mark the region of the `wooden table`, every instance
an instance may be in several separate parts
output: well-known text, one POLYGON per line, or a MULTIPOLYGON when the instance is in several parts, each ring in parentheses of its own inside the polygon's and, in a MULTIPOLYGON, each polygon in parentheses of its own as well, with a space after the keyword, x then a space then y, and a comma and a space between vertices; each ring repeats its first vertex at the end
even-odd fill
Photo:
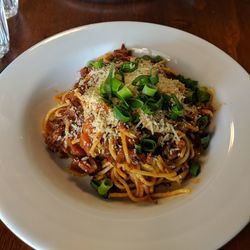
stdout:
MULTIPOLYGON (((207 40, 223 50, 231 56, 237 61, 250 73, 250 59, 249 55, 250 49, 250 1, 248 0, 149 0, 120 1, 122 0, 91 1, 75 0, 20 0, 20 9, 18 15, 12 18, 8 21, 10 30, 11 48, 9 53, 0 62, 0 72, 19 55, 24 51, 45 38, 70 28, 87 24, 99 22, 119 20, 142 21, 162 24, 178 28, 194 34, 207 40)), ((0 249, 29 249, 31 248, 17 238, 4 224, 0 222, 0 249)), ((250 223, 239 234, 222 248, 224 250, 232 249, 237 250, 250 249, 250 223)))

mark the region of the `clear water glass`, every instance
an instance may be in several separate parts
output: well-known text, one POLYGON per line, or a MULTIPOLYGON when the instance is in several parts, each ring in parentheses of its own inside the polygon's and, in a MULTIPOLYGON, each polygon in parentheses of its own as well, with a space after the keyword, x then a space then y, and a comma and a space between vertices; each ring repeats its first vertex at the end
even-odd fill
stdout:
POLYGON ((0 58, 2 58, 9 50, 9 32, 6 18, 5 13, 3 0, 0 0, 0 58))
POLYGON ((4 6, 6 17, 7 19, 11 17, 16 15, 18 11, 18 7, 19 1, 17 0, 3 0, 4 4, 4 6))

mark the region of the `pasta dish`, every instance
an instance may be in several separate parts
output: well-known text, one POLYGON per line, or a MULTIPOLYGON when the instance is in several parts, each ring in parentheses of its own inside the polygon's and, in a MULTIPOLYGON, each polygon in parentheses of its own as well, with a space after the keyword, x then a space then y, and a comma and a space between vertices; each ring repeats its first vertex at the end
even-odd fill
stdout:
POLYGON ((212 90, 204 86, 200 86, 198 82, 177 74, 173 69, 169 68, 165 59, 160 56, 136 56, 122 44, 122 47, 96 59, 80 70, 80 78, 73 88, 60 94, 55 97, 57 105, 48 112, 43 122, 43 131, 45 142, 50 150, 71 159, 71 163, 67 170, 73 174, 81 176, 88 175, 92 177, 91 184, 100 196, 106 198, 127 198, 136 202, 151 200, 182 194, 189 193, 190 189, 186 187, 185 181, 199 174, 201 167, 200 155, 208 148, 211 135, 208 129, 215 110, 212 105, 213 95, 212 90))

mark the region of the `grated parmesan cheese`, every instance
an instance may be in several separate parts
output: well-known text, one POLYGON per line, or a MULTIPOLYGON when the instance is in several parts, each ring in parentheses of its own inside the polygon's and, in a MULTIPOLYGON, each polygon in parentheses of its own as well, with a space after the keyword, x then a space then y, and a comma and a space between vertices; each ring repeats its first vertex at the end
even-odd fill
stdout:
POLYGON ((171 125, 165 117, 164 112, 160 111, 159 111, 152 115, 145 114, 143 111, 139 111, 140 118, 140 122, 138 123, 142 124, 143 127, 149 129, 147 130, 151 131, 152 135, 155 133, 159 133, 163 134, 162 138, 161 139, 161 144, 165 144, 163 143, 172 139, 176 141, 179 141, 180 139, 177 133, 172 124, 171 125))

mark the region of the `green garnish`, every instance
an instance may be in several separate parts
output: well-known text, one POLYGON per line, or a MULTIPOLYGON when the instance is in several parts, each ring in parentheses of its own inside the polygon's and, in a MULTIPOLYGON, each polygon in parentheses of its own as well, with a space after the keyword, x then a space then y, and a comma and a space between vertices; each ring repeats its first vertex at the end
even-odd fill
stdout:
POLYGON ((129 89, 126 85, 122 87, 117 93, 117 95, 120 99, 125 100, 133 96, 133 95, 130 89, 129 89))
POLYGON ((145 84, 142 90, 142 93, 148 96, 154 96, 157 91, 157 89, 154 85, 150 84, 145 84))
POLYGON ((138 66, 138 63, 136 62, 126 62, 122 64, 121 67, 121 71, 125 73, 127 73, 132 72, 136 70, 138 66))
POLYGON ((202 116, 197 120, 197 126, 201 129, 205 129, 207 126, 209 122, 209 117, 206 115, 202 116))
POLYGON ((141 144, 135 144, 135 147, 136 153, 141 154, 142 153, 142 149, 141 144))
POLYGON ((141 108, 141 109, 144 113, 149 115, 153 114, 153 112, 150 107, 146 104, 144 104, 141 108))
POLYGON ((123 82, 115 78, 113 78, 111 84, 111 88, 113 93, 116 94, 122 86, 123 84, 123 82))
POLYGON ((150 82, 153 84, 157 84, 159 82, 159 78, 158 74, 154 75, 151 75, 149 78, 150 82))
POLYGON ((100 92, 102 96, 106 99, 111 100, 112 96, 112 83, 114 68, 115 65, 112 62, 111 67, 109 73, 105 81, 101 84, 100 88, 100 92))
POLYGON ((97 69, 99 69, 103 67, 104 66, 103 59, 102 59, 95 61, 91 61, 89 62, 89 66, 91 66, 97 69))
POLYGON ((142 59, 147 60, 152 60, 152 57, 148 55, 144 55, 143 54, 142 59))
POLYGON ((150 81, 149 76, 147 75, 141 75, 137 76, 132 82, 132 86, 133 85, 140 87, 143 87, 144 85, 149 83, 150 81))
POLYGON ((90 183, 92 187, 96 190, 98 190, 98 188, 100 184, 99 182, 95 180, 91 180, 91 182, 90 183))
POLYGON ((184 114, 184 108, 180 101, 178 99, 175 94, 172 94, 171 96, 175 104, 175 106, 174 104, 170 111, 170 117, 172 120, 176 120, 181 116, 184 114))
POLYGON ((101 183, 97 190, 100 196, 106 197, 107 196, 109 191, 113 186, 113 181, 112 183, 111 179, 107 178, 105 178, 101 183))
POLYGON ((204 149, 208 148, 208 147, 210 140, 210 135, 208 135, 206 136, 201 138, 200 141, 202 148, 204 149))
POLYGON ((145 103, 141 100, 137 98, 135 99, 133 99, 130 104, 131 107, 132 108, 141 108, 144 104, 145 103))
POLYGON ((142 139, 140 145, 141 143, 141 147, 142 151, 149 152, 153 153, 155 150, 157 146, 157 144, 155 140, 147 138, 143 138, 145 139, 142 139))
POLYGON ((121 106, 114 106, 113 108, 113 112, 116 118, 120 120, 120 121, 125 123, 131 121, 132 119, 132 117, 129 111, 124 107, 120 105, 121 106))
POLYGON ((181 109, 178 109, 177 105, 175 105, 171 108, 170 117, 172 120, 176 120, 181 116, 183 115, 184 111, 183 109, 179 110, 181 109))
POLYGON ((196 104, 197 102, 197 98, 196 91, 190 90, 189 90, 186 95, 184 102, 188 104, 188 103, 192 104, 196 104))
POLYGON ((200 87, 199 89, 198 87, 197 93, 197 97, 199 102, 202 103, 206 103, 210 101, 210 94, 208 93, 208 89, 205 87, 200 87))
POLYGON ((197 177, 199 175, 200 171, 200 165, 197 161, 191 160, 190 159, 189 166, 189 172, 192 177, 197 177))
POLYGON ((141 59, 148 60, 149 60, 154 63, 157 63, 163 60, 163 59, 160 55, 154 56, 145 55, 141 57, 143 58, 141 59))
POLYGON ((181 82, 188 88, 192 90, 195 90, 196 89, 198 85, 198 81, 193 80, 189 78, 185 78, 185 77, 181 75, 177 75, 177 79, 181 82))

